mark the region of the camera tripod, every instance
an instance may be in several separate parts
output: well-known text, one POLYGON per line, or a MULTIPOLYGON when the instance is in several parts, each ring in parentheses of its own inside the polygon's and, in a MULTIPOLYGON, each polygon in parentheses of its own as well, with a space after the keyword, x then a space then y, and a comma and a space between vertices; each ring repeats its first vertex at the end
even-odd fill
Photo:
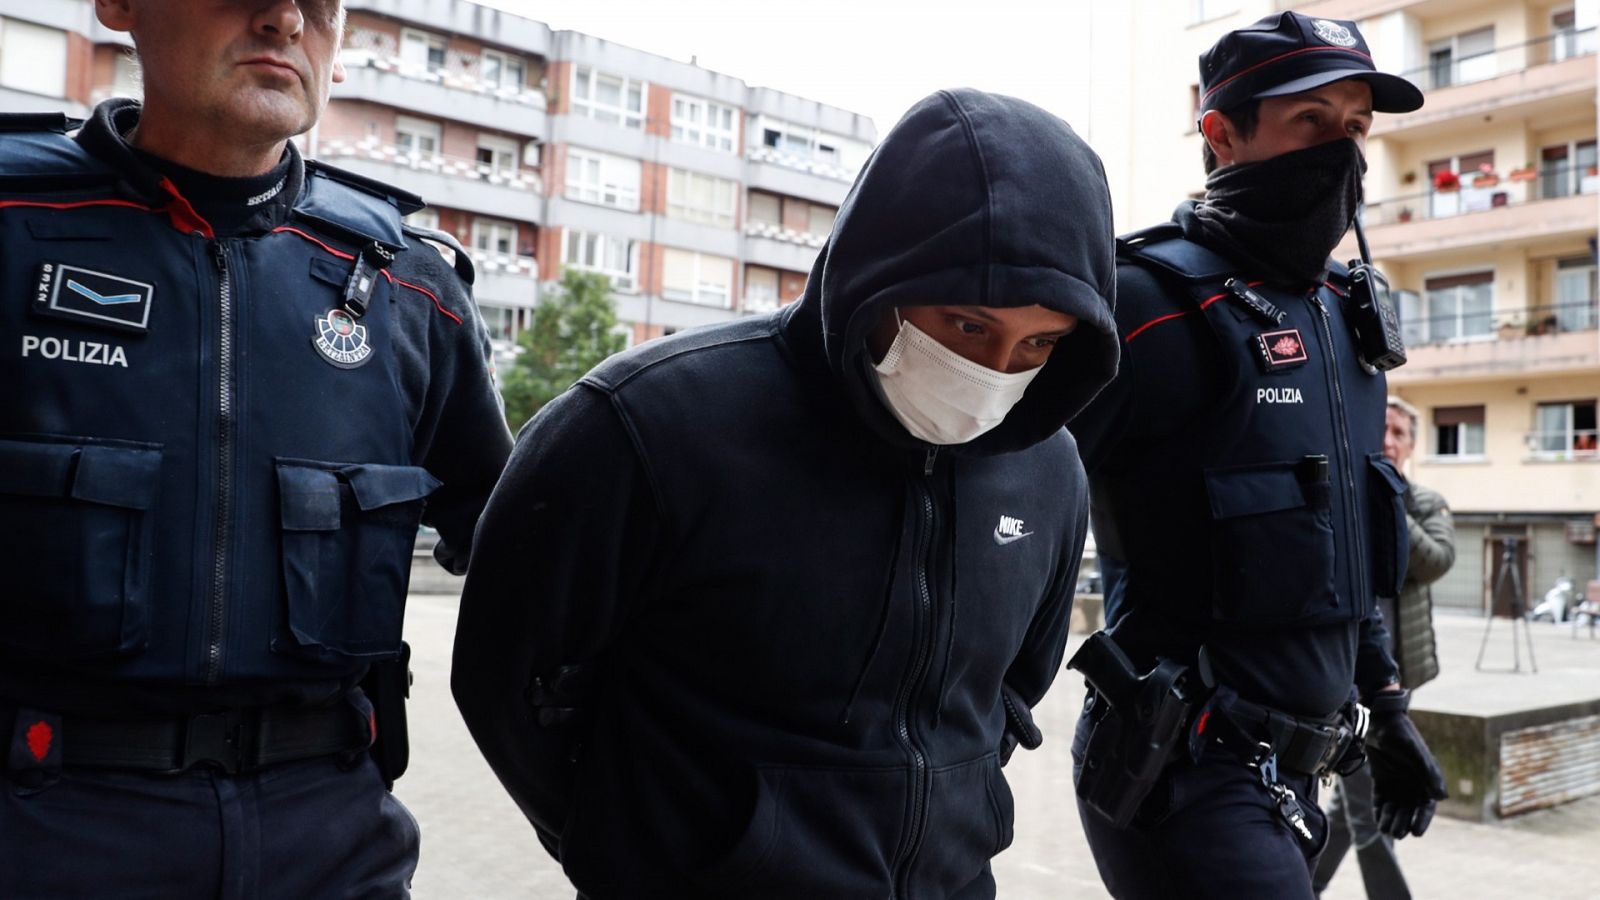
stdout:
POLYGON ((1512 628, 1513 666, 1512 672, 1520 672, 1520 648, 1517 641, 1517 624, 1521 623, 1530 662, 1531 673, 1537 674, 1537 667, 1528 619, 1525 594, 1518 568, 1516 551, 1520 538, 1502 537, 1501 544, 1500 570, 1490 594, 1491 605, 1477 659, 1474 669, 1483 670, 1482 662, 1495 616, 1494 603, 1501 595, 1509 580, 1509 616, 1512 628))

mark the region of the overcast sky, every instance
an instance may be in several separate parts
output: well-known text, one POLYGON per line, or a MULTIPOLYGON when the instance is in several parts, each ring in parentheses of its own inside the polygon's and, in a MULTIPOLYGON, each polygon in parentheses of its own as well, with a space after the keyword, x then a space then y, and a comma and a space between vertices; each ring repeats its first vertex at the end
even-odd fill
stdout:
POLYGON ((970 86, 1025 98, 1063 117, 1087 138, 1088 0, 478 0, 563 30, 575 30, 681 61, 696 57, 700 66, 739 78, 752 85, 773 88, 870 115, 882 136, 913 102, 941 87, 970 86))

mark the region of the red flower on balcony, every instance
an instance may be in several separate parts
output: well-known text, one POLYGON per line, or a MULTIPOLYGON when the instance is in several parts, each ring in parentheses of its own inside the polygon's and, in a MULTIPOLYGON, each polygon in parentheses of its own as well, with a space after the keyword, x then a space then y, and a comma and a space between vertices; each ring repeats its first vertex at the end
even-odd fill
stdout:
POLYGON ((1433 186, 1436 191, 1447 192, 1459 190, 1460 184, 1460 177, 1455 173, 1448 170, 1443 170, 1436 173, 1433 178, 1433 186))

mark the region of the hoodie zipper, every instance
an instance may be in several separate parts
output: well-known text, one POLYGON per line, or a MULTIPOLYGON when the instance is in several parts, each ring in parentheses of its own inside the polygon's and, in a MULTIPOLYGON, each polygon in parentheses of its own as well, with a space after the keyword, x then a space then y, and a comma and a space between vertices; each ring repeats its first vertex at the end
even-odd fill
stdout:
POLYGON ((222 665, 225 603, 229 566, 229 551, 234 485, 234 455, 235 421, 233 372, 234 310, 228 255, 225 245, 218 240, 209 247, 218 272, 219 284, 218 297, 217 476, 212 537, 212 565, 206 633, 207 640, 205 682, 212 685, 220 679, 222 665))
POLYGON ((910 823, 899 855, 900 861, 891 898, 908 896, 911 870, 926 830, 928 779, 926 755, 913 737, 910 727, 911 705, 917 689, 928 669, 933 650, 932 617, 933 600, 928 573, 935 519, 932 490, 930 482, 938 452, 938 447, 930 447, 926 455, 921 480, 915 484, 921 508, 921 518, 914 550, 916 562, 915 583, 917 592, 918 632, 914 659, 900 690, 896 710, 897 734, 912 760, 913 774, 910 823))
MULTIPOLYGON (((1326 340, 1328 365, 1334 389, 1335 422, 1339 433, 1338 447, 1342 449, 1344 478, 1341 485, 1341 493, 1344 497, 1344 518, 1354 548, 1354 571, 1350 572, 1350 590, 1353 594, 1364 589, 1359 575, 1366 570, 1361 532, 1355 517, 1357 495, 1354 479, 1355 466, 1349 440, 1348 414, 1343 397, 1330 315, 1322 300, 1314 289, 1309 298, 1318 312, 1326 340)), ((1351 596, 1352 611, 1360 609, 1355 596, 1351 596)))

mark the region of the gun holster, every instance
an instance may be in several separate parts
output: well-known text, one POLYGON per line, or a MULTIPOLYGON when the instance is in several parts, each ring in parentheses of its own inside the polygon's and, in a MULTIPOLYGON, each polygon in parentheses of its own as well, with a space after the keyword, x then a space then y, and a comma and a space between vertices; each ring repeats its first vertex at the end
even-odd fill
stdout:
POLYGON ((373 706, 373 742, 369 751, 387 786, 392 789, 394 783, 406 770, 409 760, 409 738, 405 705, 411 684, 410 646, 403 642, 397 658, 372 663, 360 686, 373 706))
POLYGON ((1084 715, 1091 716, 1092 730, 1085 748, 1075 791, 1086 805, 1118 829, 1128 827, 1170 760, 1185 747, 1185 729, 1195 704, 1196 681, 1189 667, 1171 660, 1160 660, 1154 669, 1140 676, 1128 658, 1107 634, 1101 631, 1091 636, 1066 665, 1083 673, 1094 693, 1084 715))

